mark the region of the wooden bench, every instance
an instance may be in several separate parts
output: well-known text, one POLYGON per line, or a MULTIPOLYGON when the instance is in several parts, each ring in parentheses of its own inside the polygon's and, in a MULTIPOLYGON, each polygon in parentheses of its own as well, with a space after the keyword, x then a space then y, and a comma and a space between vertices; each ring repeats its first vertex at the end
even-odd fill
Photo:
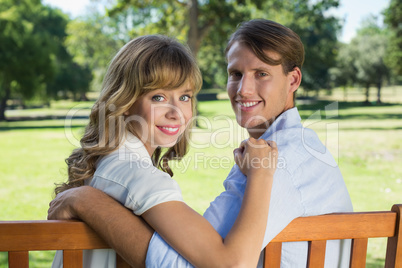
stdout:
MULTIPOLYGON (((384 253, 386 267, 402 268, 402 230, 401 219, 402 205, 394 205, 391 211, 357 212, 353 213, 341 213, 298 218, 293 221, 269 243, 265 250, 265 268, 280 267, 281 249, 282 242, 301 241, 308 241, 309 245, 307 267, 319 268, 324 266, 326 240, 343 239, 352 239, 351 261, 350 266, 354 268, 359 267, 365 267, 368 238, 388 237, 387 249, 384 253)), ((90 228, 85 223, 74 221, 16 221, 12 222, 0 222, 0 251, 8 251, 9 260, 9 267, 25 268, 29 266, 28 257, 28 251, 59 250, 64 250, 64 268, 70 268, 82 267, 82 249, 89 249, 108 248, 107 244, 90 228)), ((128 267, 127 263, 117 255, 116 261, 117 267, 128 267)))

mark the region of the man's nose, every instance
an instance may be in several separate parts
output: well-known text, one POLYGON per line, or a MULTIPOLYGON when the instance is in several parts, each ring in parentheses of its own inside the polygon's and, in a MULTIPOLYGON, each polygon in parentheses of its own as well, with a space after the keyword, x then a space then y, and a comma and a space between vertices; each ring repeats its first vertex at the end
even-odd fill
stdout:
POLYGON ((243 75, 240 81, 238 88, 237 94, 243 97, 250 96, 253 94, 255 85, 253 80, 252 78, 245 75, 243 75))

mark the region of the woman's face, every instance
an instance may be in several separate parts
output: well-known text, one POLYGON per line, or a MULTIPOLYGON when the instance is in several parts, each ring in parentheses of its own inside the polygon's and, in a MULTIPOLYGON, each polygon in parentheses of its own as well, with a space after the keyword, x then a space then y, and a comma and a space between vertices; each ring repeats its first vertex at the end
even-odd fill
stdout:
POLYGON ((145 94, 136 101, 133 105, 125 114, 129 116, 125 120, 132 124, 136 135, 144 144, 151 156, 157 147, 171 147, 176 144, 179 137, 184 131, 188 123, 192 117, 192 104, 193 90, 190 86, 190 83, 176 89, 158 89, 145 94))

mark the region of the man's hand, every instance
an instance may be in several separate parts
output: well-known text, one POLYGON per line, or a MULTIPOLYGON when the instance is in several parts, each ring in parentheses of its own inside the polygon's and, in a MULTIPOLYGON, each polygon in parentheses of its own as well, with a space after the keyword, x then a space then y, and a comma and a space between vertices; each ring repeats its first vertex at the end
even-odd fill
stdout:
POLYGON ((74 209, 74 202, 79 198, 76 198, 80 195, 80 191, 84 190, 85 185, 80 187, 74 188, 64 191, 56 196, 56 198, 49 203, 48 216, 48 220, 65 220, 78 219, 77 213, 74 209))

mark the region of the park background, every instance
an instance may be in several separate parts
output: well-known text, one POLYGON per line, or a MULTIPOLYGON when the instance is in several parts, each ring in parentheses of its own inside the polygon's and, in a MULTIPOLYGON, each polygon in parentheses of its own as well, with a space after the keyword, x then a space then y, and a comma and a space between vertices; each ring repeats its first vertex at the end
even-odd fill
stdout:
MULTIPOLYGON (((360 18, 356 33, 346 38, 341 34, 347 18, 335 14, 342 6, 338 0, 200 1, 91 1, 81 15, 73 15, 37 0, 4 0, 0 1, 0 220, 45 220, 55 183, 66 180, 66 168, 64 160, 76 146, 99 88, 106 67, 111 58, 124 43, 137 36, 150 33, 160 33, 174 36, 184 43, 188 43, 197 58, 204 76, 204 85, 199 98, 199 126, 194 129, 192 141, 194 145, 181 163, 174 164, 175 178, 180 184, 186 202, 201 214, 223 189, 222 183, 233 163, 232 152, 239 142, 248 136, 237 125, 225 92, 226 70, 223 52, 228 37, 238 23, 245 20, 262 17, 277 21, 296 31, 301 37, 306 49, 306 60, 303 70, 303 85, 298 91, 297 104, 305 126, 314 129, 335 157, 343 174, 356 211, 389 210, 393 203, 402 203, 402 64, 402 28, 402 5, 400 0, 385 1, 384 9, 360 18)), ((369 243, 369 258, 367 267, 381 267, 384 257, 385 239, 371 239, 369 243)), ((30 255, 32 267, 49 267, 52 259, 51 253, 36 252, 30 255)), ((6 254, 0 253, 0 267, 5 267, 6 254)))

